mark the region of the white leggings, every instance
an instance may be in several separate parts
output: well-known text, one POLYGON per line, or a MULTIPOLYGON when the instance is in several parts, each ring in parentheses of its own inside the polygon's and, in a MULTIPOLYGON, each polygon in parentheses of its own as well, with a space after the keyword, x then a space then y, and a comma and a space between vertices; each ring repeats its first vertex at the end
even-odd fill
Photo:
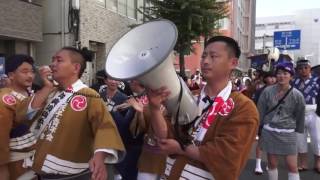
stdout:
POLYGON ((299 133, 297 133, 297 138, 298 152, 301 153, 307 153, 308 151, 308 149, 307 136, 309 132, 311 139, 311 146, 315 155, 320 156, 320 117, 317 116, 315 112, 308 112, 305 117, 305 130, 303 134, 299 133))

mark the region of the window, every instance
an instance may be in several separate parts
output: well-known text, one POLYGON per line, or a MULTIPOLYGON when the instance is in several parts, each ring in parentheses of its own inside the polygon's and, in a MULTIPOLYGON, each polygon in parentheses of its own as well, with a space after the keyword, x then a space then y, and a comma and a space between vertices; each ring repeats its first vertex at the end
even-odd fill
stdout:
POLYGON ((97 0, 100 5, 105 7, 124 16, 135 19, 137 19, 137 6, 138 0, 97 0))
POLYGON ((98 4, 102 6, 102 7, 106 7, 106 0, 97 0, 98 4))
POLYGON ((127 16, 134 19, 137 19, 137 0, 127 0, 127 16))
POLYGON ((122 15, 125 15, 126 17, 127 13, 127 7, 126 9, 127 5, 127 0, 118 0, 118 13, 122 15))
POLYGON ((111 10, 117 12, 118 7, 117 9, 118 6, 117 5, 117 0, 106 0, 106 7, 111 10))

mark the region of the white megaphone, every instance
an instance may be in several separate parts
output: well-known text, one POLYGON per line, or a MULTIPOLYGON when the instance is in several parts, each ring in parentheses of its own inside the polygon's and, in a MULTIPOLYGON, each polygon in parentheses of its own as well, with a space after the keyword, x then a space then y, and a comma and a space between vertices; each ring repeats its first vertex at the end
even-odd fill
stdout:
POLYGON ((178 34, 176 26, 170 21, 166 20, 158 20, 156 21, 151 21, 136 27, 131 30, 124 35, 114 44, 107 57, 105 66, 106 72, 112 78, 120 80, 128 80, 135 79, 141 82, 146 87, 153 89, 157 89, 164 86, 168 88, 171 92, 165 105, 169 113, 175 117, 178 117, 179 124, 186 124, 194 120, 198 116, 199 112, 198 107, 191 93, 185 83, 177 75, 173 63, 175 58, 173 54, 173 49, 177 40, 177 36, 178 34), (177 113, 179 108, 179 115, 177 113))

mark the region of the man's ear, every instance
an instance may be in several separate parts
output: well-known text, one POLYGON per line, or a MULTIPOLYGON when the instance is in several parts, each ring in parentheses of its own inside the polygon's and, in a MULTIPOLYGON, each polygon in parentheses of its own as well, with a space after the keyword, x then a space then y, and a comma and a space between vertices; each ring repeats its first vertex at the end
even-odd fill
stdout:
POLYGON ((14 78, 14 72, 9 72, 8 74, 8 78, 11 80, 15 79, 14 78))
POLYGON ((75 70, 78 74, 80 71, 81 67, 80 63, 75 63, 74 66, 75 64, 74 68, 75 66, 75 70))
POLYGON ((235 58, 235 57, 231 59, 231 64, 233 69, 234 69, 238 66, 239 62, 238 58, 235 58))

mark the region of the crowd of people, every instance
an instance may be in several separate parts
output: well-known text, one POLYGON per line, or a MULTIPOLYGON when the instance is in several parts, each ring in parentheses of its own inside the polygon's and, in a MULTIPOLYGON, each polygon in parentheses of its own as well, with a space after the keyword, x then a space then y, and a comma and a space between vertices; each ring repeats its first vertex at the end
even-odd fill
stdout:
POLYGON ((152 90, 136 80, 120 82, 107 75, 104 71, 98 72, 99 83, 89 88, 80 79, 86 67, 86 62, 93 57, 87 49, 80 50, 72 47, 65 47, 59 50, 53 55, 51 65, 38 68, 42 83, 42 87, 34 93, 32 86, 36 71, 33 58, 26 55, 14 55, 6 59, 5 70, 7 77, 4 86, 0 90, 0 180, 31 179, 90 179, 103 180, 107 179, 150 180, 166 179, 173 180, 182 178, 195 179, 237 180, 246 163, 258 132, 259 140, 257 147, 257 166, 255 170, 257 174, 263 173, 261 166, 261 152, 267 152, 269 180, 278 179, 277 162, 279 157, 284 157, 288 168, 288 180, 299 180, 299 171, 308 170, 306 158, 308 133, 310 133, 315 160, 314 169, 320 173, 320 123, 317 108, 319 85, 318 78, 311 75, 310 62, 306 60, 297 61, 298 77, 291 62, 277 64, 275 74, 269 73, 251 80, 247 78, 244 85, 231 79, 232 71, 236 68, 241 52, 237 42, 232 38, 224 36, 215 36, 207 41, 201 59, 201 66, 190 79, 186 79, 186 83, 195 96, 199 109, 199 116, 189 124, 182 125, 174 121, 174 114, 170 114, 164 104, 171 92, 167 87, 152 90))
POLYGON ((320 146, 320 124, 318 112, 320 109, 316 107, 319 102, 319 86, 320 84, 318 75, 312 74, 310 61, 305 59, 301 59, 296 62, 296 68, 292 62, 286 61, 278 63, 275 67, 275 72, 266 72, 260 71, 256 72, 256 76, 251 78, 247 78, 244 83, 239 79, 234 80, 235 87, 234 90, 239 91, 254 101, 257 106, 259 113, 260 124, 257 136, 258 142, 256 148, 256 166, 253 172, 258 175, 262 175, 264 171, 261 165, 261 161, 262 153, 265 152, 267 156, 267 164, 266 169, 270 180, 278 180, 278 172, 277 167, 279 158, 283 157, 288 170, 288 180, 296 180, 300 179, 299 174, 312 168, 315 172, 320 174, 319 148, 320 146), (308 143, 307 139, 310 139, 312 151, 314 155, 313 163, 313 167, 308 167, 308 143))

